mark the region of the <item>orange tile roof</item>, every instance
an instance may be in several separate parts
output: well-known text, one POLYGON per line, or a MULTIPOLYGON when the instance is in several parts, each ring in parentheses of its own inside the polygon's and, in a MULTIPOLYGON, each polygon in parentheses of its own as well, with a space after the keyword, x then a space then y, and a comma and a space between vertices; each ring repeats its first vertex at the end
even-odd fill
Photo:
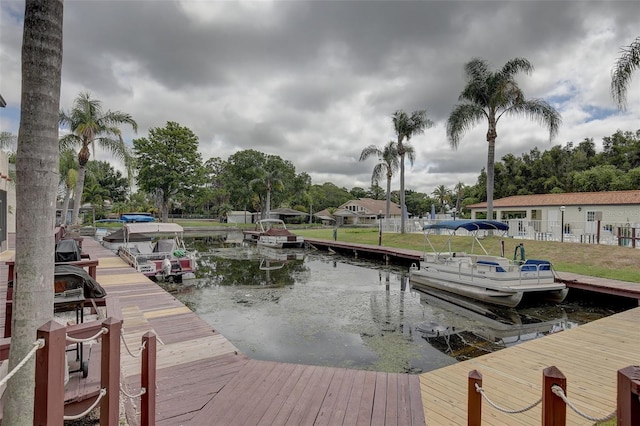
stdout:
MULTIPOLYGON (((500 199, 494 200, 493 204, 494 208, 523 207, 550 206, 557 206, 612 205, 640 205, 640 190, 629 190, 627 191, 589 192, 549 194, 520 195, 507 197, 500 199)), ((487 207, 487 203, 483 202, 466 206, 470 209, 482 209, 487 207)))

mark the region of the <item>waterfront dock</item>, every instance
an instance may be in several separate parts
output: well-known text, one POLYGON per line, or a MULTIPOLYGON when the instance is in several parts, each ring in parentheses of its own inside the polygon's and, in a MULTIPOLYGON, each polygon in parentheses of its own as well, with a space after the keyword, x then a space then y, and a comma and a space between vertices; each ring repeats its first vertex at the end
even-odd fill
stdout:
MULTIPOLYGON (((567 378, 569 396, 579 408, 596 417, 612 413, 616 404, 616 373, 618 369, 637 364, 640 351, 640 307, 477 358, 418 375, 383 373, 340 368, 309 366, 252 360, 169 293, 127 265, 119 257, 88 237, 83 243, 83 251, 98 260, 97 279, 110 295, 119 297, 124 321, 121 361, 122 369, 122 387, 128 394, 136 394, 140 387, 140 360, 130 356, 127 350, 138 351, 143 333, 153 331, 158 337, 157 356, 156 425, 249 424, 325 424, 462 425, 467 423, 467 380, 470 370, 477 370, 484 375, 483 387, 488 397, 503 407, 515 409, 528 405, 540 398, 543 368, 557 366, 567 378)), ((522 414, 504 414, 483 403, 483 425, 541 425, 541 409, 540 405, 522 414)), ((138 400, 125 398, 129 423, 136 424, 138 400)), ((567 409, 567 425, 593 425, 594 421, 588 421, 567 409)), ((8 261, 11 252, 1 255, 8 261)))

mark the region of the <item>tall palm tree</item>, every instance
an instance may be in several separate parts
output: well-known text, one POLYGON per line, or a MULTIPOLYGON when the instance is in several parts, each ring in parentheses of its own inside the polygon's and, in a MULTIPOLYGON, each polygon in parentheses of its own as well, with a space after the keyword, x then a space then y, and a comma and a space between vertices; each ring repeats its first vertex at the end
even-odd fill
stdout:
POLYGON ((632 73, 640 67, 640 35, 628 46, 621 49, 622 56, 617 61, 612 74, 611 93, 616 103, 621 110, 626 106, 626 94, 628 85, 631 79, 632 73))
POLYGON ((460 204, 466 188, 465 184, 463 182, 459 182, 455 185, 454 190, 456 197, 456 201, 455 205, 456 211, 460 212, 461 210, 461 206, 460 204))
MULTIPOLYGON (((264 212, 262 212, 262 218, 268 218, 271 210, 271 191, 275 189, 282 189, 284 186, 281 177, 282 173, 278 170, 269 171, 262 169, 258 169, 259 176, 250 182, 250 186, 259 186, 266 190, 266 199, 264 212)), ((260 194, 259 197, 261 199, 260 194)))
MULTIPOLYGON (((15 273, 11 343, 8 367, 10 371, 19 364, 32 349, 37 328, 53 319, 54 289, 52 285, 54 278, 54 228, 55 210, 51 206, 55 205, 58 167, 58 115, 61 79, 63 34, 63 0, 53 1, 26 0, 25 5, 22 50, 22 77, 20 119, 16 160, 16 219, 15 273)), ((34 389, 35 363, 32 357, 8 382, 4 401, 3 424, 9 425, 42 423, 42 419, 34 419, 34 389)))
POLYGON ((71 133, 60 139, 60 143, 63 148, 75 146, 80 146, 78 157, 79 168, 74 197, 74 206, 72 216, 72 225, 77 224, 84 186, 86 166, 90 156, 89 146, 91 146, 95 157, 95 143, 107 150, 116 158, 123 161, 128 170, 132 167, 132 156, 122 138, 119 126, 127 123, 137 132, 137 124, 129 114, 118 111, 103 111, 101 101, 92 98, 88 92, 81 92, 75 100, 73 107, 68 113, 60 109, 59 120, 60 125, 69 127, 71 133))
POLYGON ((420 110, 412 112, 410 116, 402 110, 398 110, 393 114, 392 119, 397 138, 397 149, 400 160, 400 193, 401 217, 401 233, 405 234, 405 216, 406 212, 405 195, 405 156, 408 152, 410 139, 415 135, 424 133, 425 129, 433 126, 433 122, 426 117, 426 110, 420 110))
POLYGON ((486 60, 476 58, 465 64, 465 71, 468 81, 459 97, 459 101, 464 102, 455 106, 447 122, 447 134, 452 148, 457 149, 460 141, 465 132, 479 122, 486 120, 488 124, 486 139, 488 143, 487 170, 487 219, 493 219, 493 204, 495 153, 495 144, 497 137, 497 123, 503 115, 523 116, 536 120, 541 124, 548 127, 551 139, 555 136, 561 123, 560 114, 550 105, 546 101, 539 99, 526 99, 515 78, 520 71, 529 74, 534 70, 532 64, 524 58, 517 58, 510 60, 498 71, 491 71, 486 60))
MULTIPOLYGON (((378 158, 379 162, 374 167, 371 180, 372 186, 377 186, 380 180, 385 176, 387 180, 386 193, 386 218, 390 217, 391 187, 391 181, 394 174, 399 169, 399 158, 396 143, 395 141, 390 141, 381 149, 374 145, 369 145, 362 150, 359 161, 363 161, 374 155, 378 158)), ((411 146, 411 150, 409 155, 412 162, 414 158, 414 152, 411 146)))

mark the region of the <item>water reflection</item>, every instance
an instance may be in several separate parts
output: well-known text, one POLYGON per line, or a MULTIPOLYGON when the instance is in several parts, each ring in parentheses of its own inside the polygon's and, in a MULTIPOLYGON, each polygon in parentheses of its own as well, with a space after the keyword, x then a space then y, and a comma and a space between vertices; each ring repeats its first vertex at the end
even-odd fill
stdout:
POLYGON ((498 311, 477 305, 470 306, 413 290, 408 282, 407 269, 314 251, 262 249, 255 246, 225 243, 216 245, 206 244, 199 246, 200 260, 199 277, 189 292, 177 293, 177 297, 251 358, 286 362, 347 367, 393 372, 421 372, 433 369, 576 325, 612 313, 592 306, 586 321, 582 316, 583 308, 578 304, 566 303, 561 306, 540 306, 519 310, 498 311))
POLYGON ((540 308, 510 309, 498 308, 460 297, 436 291, 422 292, 422 299, 427 304, 442 309, 445 323, 425 322, 418 325, 417 329, 429 343, 459 360, 464 360, 530 340, 575 327, 578 323, 569 319, 564 309, 560 306, 548 306, 544 308, 544 318, 535 312, 540 308), (451 316, 458 317, 451 320, 451 316))

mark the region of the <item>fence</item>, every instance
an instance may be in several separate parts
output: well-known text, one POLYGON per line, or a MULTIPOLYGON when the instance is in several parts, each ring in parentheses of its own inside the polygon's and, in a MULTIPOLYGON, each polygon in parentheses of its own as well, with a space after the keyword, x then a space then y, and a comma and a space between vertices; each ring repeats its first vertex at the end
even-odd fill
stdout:
MULTIPOLYGON (((521 219, 512 219, 503 221, 509 225, 509 230, 506 234, 509 238, 590 244, 618 245, 627 247, 640 248, 640 223, 588 221, 583 222, 571 221, 564 222, 560 221, 548 221, 521 219)), ((413 218, 405 220, 405 231, 410 233, 421 232, 426 224, 431 224, 450 219, 438 219, 413 218)), ((377 223, 382 228, 382 232, 391 233, 400 233, 400 218, 386 218, 377 223)), ((468 231, 458 230, 455 235, 468 235, 468 231)))
POLYGON ((580 416, 592 422, 606 422, 617 416, 617 426, 632 426, 640 424, 640 366, 630 366, 617 371, 617 409, 608 415, 598 418, 581 411, 575 406, 567 396, 567 379, 556 367, 552 366, 543 370, 543 378, 542 395, 540 399, 525 407, 517 409, 507 409, 502 407, 488 397, 487 392, 482 386, 482 374, 476 370, 470 372, 468 378, 468 426, 480 426, 482 422, 482 403, 485 399, 493 408, 511 415, 516 415, 529 410, 542 403, 542 426, 566 426, 566 412, 567 406, 580 416))

